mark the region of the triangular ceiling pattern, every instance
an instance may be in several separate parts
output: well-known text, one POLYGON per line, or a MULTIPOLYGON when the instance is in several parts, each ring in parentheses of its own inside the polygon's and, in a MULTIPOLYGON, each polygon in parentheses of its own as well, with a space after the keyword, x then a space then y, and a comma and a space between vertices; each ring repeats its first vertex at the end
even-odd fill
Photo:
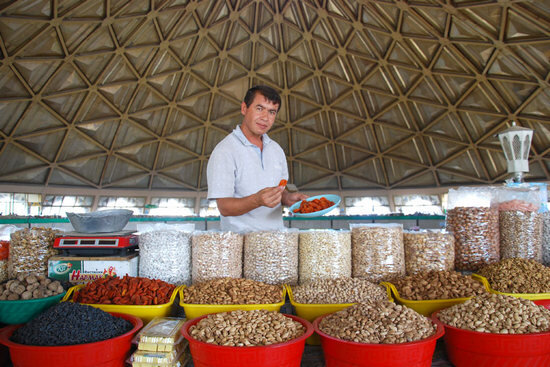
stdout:
POLYGON ((488 183, 506 177, 506 165, 495 135, 513 121, 534 129, 530 180, 550 180, 550 121, 549 9, 540 2, 481 0, 453 2, 433 1, 385 1, 351 2, 345 0, 313 1, 217 1, 213 0, 129 1, 75 0, 61 1, 25 0, 6 3, 0 11, 0 174, 1 182, 100 188, 173 189, 204 191, 206 162, 214 146, 241 121, 240 104, 246 90, 255 83, 265 83, 281 91, 283 104, 270 136, 281 144, 289 159, 291 181, 303 190, 342 190, 381 189, 488 183))

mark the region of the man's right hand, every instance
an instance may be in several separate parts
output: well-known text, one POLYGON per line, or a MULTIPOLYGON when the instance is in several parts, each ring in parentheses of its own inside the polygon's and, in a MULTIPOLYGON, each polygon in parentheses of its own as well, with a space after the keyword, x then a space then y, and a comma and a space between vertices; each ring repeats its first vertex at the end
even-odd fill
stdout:
POLYGON ((246 197, 240 198, 220 198, 216 199, 218 208, 221 214, 225 216, 237 216, 242 215, 261 206, 266 206, 272 208, 280 204, 283 196, 284 186, 277 186, 275 187, 268 187, 246 197))
POLYGON ((258 206, 266 206, 271 208, 275 207, 281 203, 283 192, 285 188, 282 186, 277 186, 275 187, 268 187, 261 190, 256 193, 256 198, 258 206))

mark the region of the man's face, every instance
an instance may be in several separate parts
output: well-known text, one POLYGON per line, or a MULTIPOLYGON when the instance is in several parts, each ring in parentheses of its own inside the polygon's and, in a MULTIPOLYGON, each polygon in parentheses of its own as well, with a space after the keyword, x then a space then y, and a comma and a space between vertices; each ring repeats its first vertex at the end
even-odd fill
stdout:
POLYGON ((244 102, 241 105, 241 112, 244 116, 242 124, 243 129, 257 137, 265 133, 267 133, 272 126, 275 120, 279 105, 278 104, 274 104, 266 99, 262 94, 256 93, 255 97, 248 108, 244 102))

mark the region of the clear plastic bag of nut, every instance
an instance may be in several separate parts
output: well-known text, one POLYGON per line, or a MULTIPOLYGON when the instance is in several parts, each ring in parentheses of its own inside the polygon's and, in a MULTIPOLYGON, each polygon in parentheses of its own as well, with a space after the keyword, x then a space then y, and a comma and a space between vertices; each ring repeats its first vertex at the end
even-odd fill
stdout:
POLYGON ((431 271, 449 271, 454 269, 455 253, 454 243, 455 241, 453 233, 443 230, 421 230, 417 231, 403 231, 403 237, 405 258, 406 274, 411 275, 431 271))
POLYGON ((547 210, 541 213, 543 222, 543 233, 542 238, 543 238, 542 242, 543 260, 543 264, 550 267, 550 212, 547 210))
POLYGON ((497 190, 494 201, 498 208, 499 216, 500 259, 511 258, 518 258, 529 259, 542 262, 543 258, 542 249, 543 222, 541 213, 538 212, 541 205, 540 198, 539 187, 535 186, 517 186, 513 187, 502 187, 497 190))
POLYGON ((370 223, 366 224, 350 224, 352 245, 352 263, 353 277, 366 279, 372 282, 378 282, 405 275, 405 258, 403 240, 403 228, 402 224, 396 223, 370 223))
POLYGON ((9 279, 8 268, 9 249, 10 239, 11 233, 12 233, 18 230, 18 227, 11 225, 0 225, 0 283, 3 283, 9 279))
POLYGON ((41 275, 47 277, 48 273, 48 259, 53 256, 58 254, 57 250, 53 248, 55 238, 61 235, 63 231, 53 228, 48 228, 36 227, 17 230, 10 235, 10 242, 8 263, 9 275, 10 279, 16 278, 18 274, 26 274, 41 275))
POLYGON ((311 230, 304 230, 299 232, 299 283, 303 284, 309 281, 350 277, 352 272, 351 259, 351 232, 346 230, 318 229, 311 230))
POLYGON ((139 276, 143 277, 159 279, 172 284, 181 285, 191 285, 191 238, 195 227, 194 224, 169 224, 165 223, 143 224, 139 223, 137 227, 139 238, 139 276))
POLYGON ((237 232, 212 230, 210 231, 197 231, 192 234, 192 284, 194 284, 213 279, 226 277, 233 278, 242 278, 243 235, 237 232))
POLYGON ((474 271, 485 265, 496 262, 500 259, 499 248, 499 220, 498 209, 493 204, 496 187, 461 187, 457 189, 450 189, 448 196, 448 206, 446 222, 446 229, 455 236, 455 270, 474 271))
POLYGON ((298 250, 299 230, 294 228, 286 228, 279 231, 269 231, 249 232, 244 235, 244 259, 243 270, 245 278, 270 284, 277 285, 288 284, 293 285, 298 283, 298 250))

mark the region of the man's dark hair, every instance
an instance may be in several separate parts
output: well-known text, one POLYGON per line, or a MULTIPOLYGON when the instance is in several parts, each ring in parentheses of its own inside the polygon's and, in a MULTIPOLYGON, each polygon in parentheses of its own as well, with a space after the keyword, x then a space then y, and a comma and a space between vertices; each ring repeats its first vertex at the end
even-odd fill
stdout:
POLYGON ((268 86, 262 85, 258 85, 253 87, 248 90, 245 96, 244 101, 247 107, 249 108, 257 93, 259 93, 265 97, 268 101, 274 104, 278 104, 278 110, 280 110, 282 102, 281 103, 281 98, 278 92, 274 89, 268 86))

